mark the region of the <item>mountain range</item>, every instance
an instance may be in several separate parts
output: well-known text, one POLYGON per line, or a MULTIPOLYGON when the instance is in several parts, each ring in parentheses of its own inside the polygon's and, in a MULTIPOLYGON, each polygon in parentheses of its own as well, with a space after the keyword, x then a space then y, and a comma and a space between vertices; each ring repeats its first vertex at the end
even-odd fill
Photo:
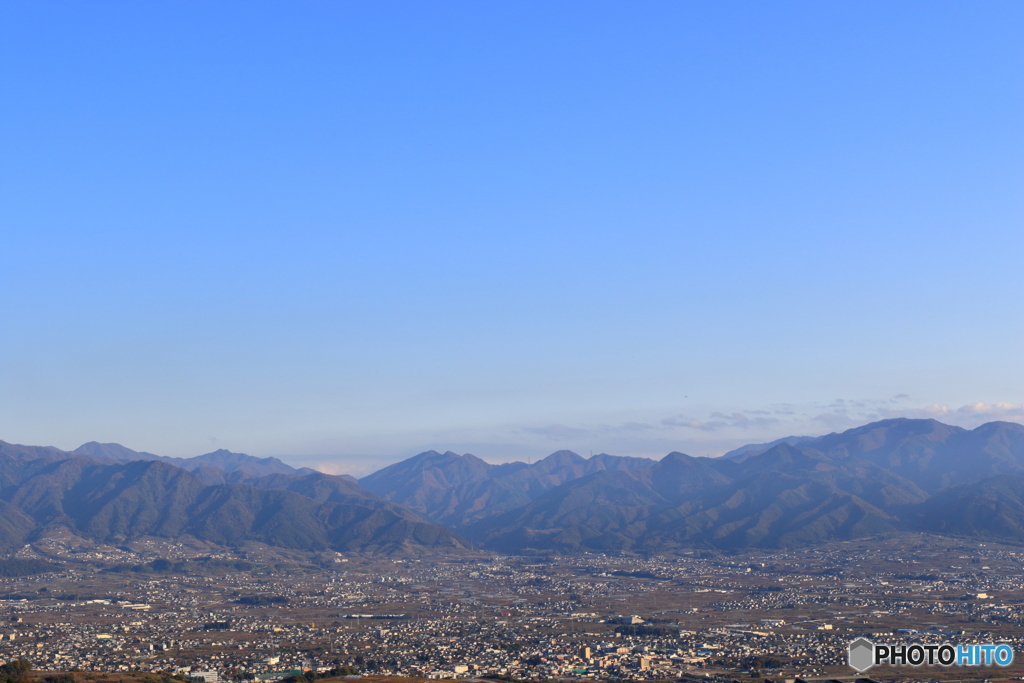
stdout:
POLYGON ((971 431, 931 420, 891 419, 820 437, 788 437, 765 444, 751 444, 718 458, 697 458, 674 452, 659 460, 601 455, 586 459, 564 450, 534 464, 491 465, 471 455, 429 451, 365 477, 359 483, 372 492, 409 507, 457 531, 483 547, 504 552, 604 550, 661 551, 685 547, 786 547, 910 530, 943 532, 1024 543, 1024 425, 994 421, 971 431))
POLYGON ((280 547, 308 550, 396 551, 411 548, 464 549, 472 545, 456 533, 429 520, 403 506, 375 496, 346 477, 333 476, 310 470, 296 470, 273 458, 262 459, 222 451, 179 461, 192 471, 173 463, 177 460, 150 455, 134 460, 134 452, 114 444, 88 444, 70 453, 47 447, 24 447, 0 442, 0 550, 12 550, 52 528, 65 527, 84 537, 111 544, 146 536, 175 538, 187 535, 216 544, 237 545, 250 540, 280 547))
POLYGON ((470 454, 460 455, 450 452, 429 451, 385 468, 358 481, 360 485, 380 496, 410 507, 449 527, 460 528, 476 521, 527 505, 539 495, 577 479, 605 471, 630 471, 648 467, 655 462, 646 458, 624 457, 601 454, 585 459, 569 450, 556 452, 533 464, 518 462, 496 465, 490 464, 470 454))
POLYGON ((185 535, 230 546, 252 540, 289 548, 376 551, 480 548, 509 553, 600 551, 663 552, 683 548, 791 547, 914 530, 1024 543, 1024 425, 994 421, 970 431, 931 420, 892 419, 821 437, 796 436, 742 447, 719 458, 692 457, 676 451, 659 460, 601 454, 587 458, 562 450, 534 463, 491 464, 470 454, 424 452, 358 480, 292 467, 275 458, 258 458, 222 450, 193 458, 171 458, 136 452, 116 444, 87 443, 74 451, 0 443, 0 550, 14 548, 58 525, 106 543, 150 535, 176 538, 185 535))

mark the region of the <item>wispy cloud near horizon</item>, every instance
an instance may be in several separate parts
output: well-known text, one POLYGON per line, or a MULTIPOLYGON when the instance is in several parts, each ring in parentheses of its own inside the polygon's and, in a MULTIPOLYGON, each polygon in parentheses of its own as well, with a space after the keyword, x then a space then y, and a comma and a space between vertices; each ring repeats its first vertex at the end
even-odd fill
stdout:
POLYGON ((974 402, 955 408, 943 405, 914 406, 910 396, 903 394, 887 399, 837 399, 827 402, 803 404, 781 404, 764 408, 685 414, 642 420, 634 419, 573 424, 553 423, 537 426, 513 425, 454 433, 422 435, 421 445, 398 450, 402 454, 388 455, 308 458, 304 463, 323 471, 364 475, 389 464, 426 450, 470 452, 491 462, 537 459, 557 450, 571 450, 587 457, 591 452, 659 458, 672 451, 681 451, 692 455, 714 457, 746 444, 766 442, 789 436, 818 436, 841 431, 879 420, 896 418, 931 419, 970 429, 992 421, 1002 420, 1024 423, 1024 404, 974 402))

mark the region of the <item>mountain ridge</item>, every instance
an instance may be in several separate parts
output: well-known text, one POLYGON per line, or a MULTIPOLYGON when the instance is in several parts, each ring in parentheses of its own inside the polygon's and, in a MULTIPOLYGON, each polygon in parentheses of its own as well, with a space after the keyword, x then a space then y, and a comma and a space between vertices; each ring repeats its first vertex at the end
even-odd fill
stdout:
MULTIPOLYGON (((377 471, 359 482, 385 498, 402 502, 444 525, 462 532, 485 548, 506 552, 604 550, 654 551, 689 546, 729 548, 794 545, 927 528, 979 533, 978 529, 956 524, 949 509, 928 502, 953 487, 999 475, 1024 477, 1024 425, 993 421, 971 431, 935 421, 893 418, 818 437, 787 437, 765 444, 750 444, 720 458, 695 457, 674 451, 658 461, 602 455, 586 459, 565 450, 531 464, 518 463, 506 473, 470 454, 427 452, 377 471), (417 477, 403 475, 416 462, 417 477)), ((967 509, 982 496, 1000 495, 1000 530, 1006 540, 1024 543, 1024 496, 1018 500, 1008 488, 961 490, 957 509, 967 509), (1020 537, 1005 534, 1020 527, 1020 537)))
POLYGON ((275 458, 258 458, 223 450, 178 460, 135 451, 116 444, 87 443, 72 452, 0 442, 0 547, 11 548, 55 525, 64 525, 90 537, 108 541, 148 534, 168 536, 187 534, 216 543, 233 544, 253 540, 289 547, 375 550, 402 547, 465 549, 475 543, 482 549, 503 552, 660 552, 692 547, 734 550, 749 547, 790 547, 906 531, 926 531, 993 539, 1024 545, 1024 424, 994 421, 971 430, 932 421, 896 417, 817 437, 787 437, 764 444, 749 444, 719 458, 694 457, 674 450, 659 460, 599 454, 586 459, 567 449, 530 463, 491 464, 472 454, 428 450, 359 479, 294 468, 275 458))
POLYGON ((535 496, 570 481, 594 472, 613 469, 628 470, 650 465, 656 462, 648 459, 598 454, 587 460, 572 451, 561 450, 533 463, 514 462, 497 465, 489 463, 471 454, 460 455, 453 452, 426 451, 384 468, 359 480, 360 485, 380 496, 407 506, 453 529, 459 529, 484 517, 525 505, 535 496))
POLYGON ((117 443, 88 442, 71 451, 66 451, 50 446, 28 446, 0 441, 0 454, 11 457, 37 459, 60 459, 72 457, 89 458, 104 462, 123 463, 135 461, 162 461, 192 471, 202 468, 214 467, 234 476, 230 480, 237 481, 245 478, 277 473, 292 474, 309 474, 317 471, 310 468, 295 468, 274 457, 260 458, 223 449, 189 458, 162 456, 142 451, 136 451, 117 443))
POLYGON ((469 541, 400 505, 379 498, 347 479, 317 472, 309 475, 278 473, 250 479, 258 486, 243 482, 208 483, 189 471, 162 460, 137 460, 121 463, 99 462, 94 457, 19 459, 0 453, 0 548, 10 550, 55 527, 64 526, 87 538, 110 544, 147 536, 174 538, 189 535, 197 539, 230 546, 248 541, 301 550, 344 550, 394 552, 410 548, 464 550, 473 547, 469 541))

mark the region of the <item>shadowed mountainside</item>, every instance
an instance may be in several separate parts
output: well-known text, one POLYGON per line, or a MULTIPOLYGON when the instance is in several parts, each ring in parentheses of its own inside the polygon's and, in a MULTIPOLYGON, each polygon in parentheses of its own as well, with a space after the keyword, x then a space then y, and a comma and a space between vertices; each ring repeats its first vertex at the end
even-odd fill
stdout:
POLYGON ((912 522, 920 530, 997 540, 1024 541, 1024 476, 1017 474, 993 476, 979 482, 953 487, 937 494, 915 509, 907 510, 912 522))
POLYGON ((460 455, 450 452, 427 451, 358 480, 360 484, 373 493, 421 512, 451 528, 459 528, 484 518, 528 504, 536 496, 570 481, 601 471, 630 471, 653 465, 655 461, 644 458, 619 457, 602 454, 586 459, 570 451, 558 451, 533 464, 517 462, 498 465, 490 464, 470 454, 460 455))
POLYGON ((254 479, 255 486, 247 483, 225 483, 210 485, 186 470, 161 461, 145 460, 105 465, 89 458, 29 459, 0 455, 0 547, 11 549, 26 542, 48 527, 65 526, 88 538, 112 543, 148 535, 173 538, 187 534, 209 542, 232 545, 246 541, 258 541, 283 548, 388 551, 415 546, 460 549, 470 544, 451 531, 426 520, 406 508, 377 497, 347 479, 319 473, 304 476, 276 474, 254 479))
POLYGON ((659 461, 602 454, 587 458, 561 450, 537 462, 494 465, 469 454, 425 452, 359 480, 292 468, 273 458, 259 458, 222 451, 182 460, 137 453, 116 444, 87 443, 71 454, 58 449, 0 443, 0 548, 14 548, 49 527, 64 525, 87 537, 110 542, 147 535, 171 537, 188 535, 224 545, 256 540, 286 548, 364 550, 410 547, 468 548, 460 533, 487 548, 503 552, 662 551, 685 547, 792 547, 908 530, 930 531, 1024 543, 1024 425, 994 421, 970 431, 931 420, 892 419, 817 438, 795 437, 743 447, 722 458, 696 458, 674 451, 659 461))
POLYGON ((723 548, 755 546, 787 547, 893 531, 900 525, 892 507, 923 502, 928 496, 911 482, 865 461, 835 462, 801 453, 785 443, 737 466, 733 463, 672 453, 653 467, 630 472, 605 472, 589 476, 547 492, 523 508, 468 526, 466 533, 491 548, 509 551, 522 548, 660 551, 687 546, 713 546, 723 548))
POLYGON ((995 476, 1024 475, 1024 425, 997 421, 969 431, 930 420, 892 419, 821 437, 789 437, 766 444, 755 444, 732 451, 727 459, 696 458, 673 452, 660 461, 602 455, 587 459, 563 450, 533 464, 491 465, 469 454, 426 452, 368 476, 359 482, 383 497, 406 504, 489 548, 509 552, 529 550, 627 550, 656 551, 686 546, 743 547, 750 546, 785 547, 913 529, 935 530, 1024 541, 1024 509, 1010 479, 951 489, 995 476), (984 511, 995 505, 999 509, 986 517, 984 511))

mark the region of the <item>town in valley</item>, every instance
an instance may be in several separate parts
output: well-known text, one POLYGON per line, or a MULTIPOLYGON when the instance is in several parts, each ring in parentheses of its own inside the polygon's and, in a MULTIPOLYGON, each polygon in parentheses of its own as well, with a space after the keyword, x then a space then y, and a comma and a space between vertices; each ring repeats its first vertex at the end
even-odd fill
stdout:
MULTIPOLYGON (((67 533, 32 542, 0 565, 9 569, 0 584, 0 661, 28 660, 36 672, 149 672, 207 681, 279 680, 298 675, 396 676, 426 679, 784 680, 858 677, 846 662, 847 644, 861 636, 877 642, 999 642, 1024 648, 1024 548, 927 534, 911 534, 833 543, 811 548, 730 552, 696 549, 655 556, 608 553, 509 555, 479 552, 369 554, 291 551, 254 543, 231 550, 185 539, 144 538, 118 546, 97 544, 67 533)), ((1018 679, 1024 672, 1022 660, 1004 668, 875 667, 862 675, 882 680, 1018 679)))

